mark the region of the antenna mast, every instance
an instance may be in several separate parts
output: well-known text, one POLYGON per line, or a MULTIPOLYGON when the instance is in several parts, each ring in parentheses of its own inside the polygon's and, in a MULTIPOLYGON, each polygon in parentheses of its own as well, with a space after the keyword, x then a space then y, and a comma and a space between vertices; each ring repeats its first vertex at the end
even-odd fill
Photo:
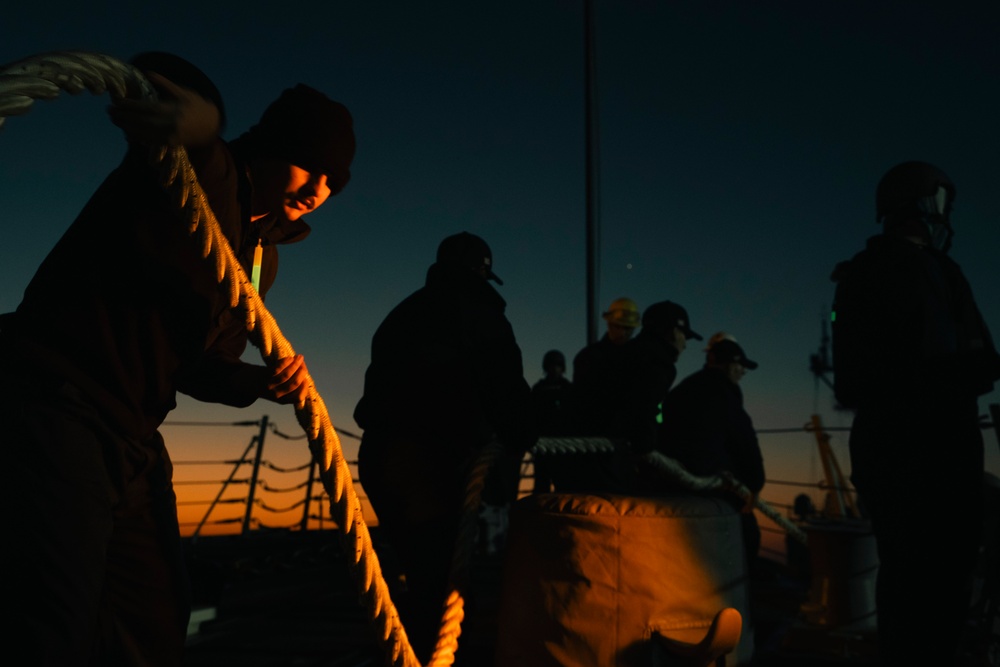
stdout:
POLYGON ((599 203, 598 199, 599 179, 599 163, 598 100, 596 80, 595 27, 595 0, 584 0, 585 108, 586 140, 586 163, 585 167, 586 207, 587 280, 586 297, 587 341, 588 345, 597 341, 597 324, 599 309, 598 299, 599 253, 599 203))

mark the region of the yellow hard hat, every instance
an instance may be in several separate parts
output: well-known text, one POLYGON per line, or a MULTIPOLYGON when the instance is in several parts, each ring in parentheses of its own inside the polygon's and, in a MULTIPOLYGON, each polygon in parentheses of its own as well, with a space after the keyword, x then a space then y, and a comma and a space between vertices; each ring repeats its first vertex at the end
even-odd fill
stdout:
POLYGON ((635 328, 639 326, 640 322, 640 315, 638 306, 634 301, 628 298, 623 297, 615 300, 611 303, 607 312, 603 313, 603 318, 609 323, 630 328, 635 328))

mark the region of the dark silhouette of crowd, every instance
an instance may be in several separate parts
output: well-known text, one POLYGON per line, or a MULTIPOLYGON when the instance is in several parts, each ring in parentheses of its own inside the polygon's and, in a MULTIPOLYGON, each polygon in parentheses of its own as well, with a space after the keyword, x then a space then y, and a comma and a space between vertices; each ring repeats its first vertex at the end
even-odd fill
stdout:
MULTIPOLYGON (((912 630, 929 609, 908 599, 914 581, 922 580, 943 629, 926 648, 937 664, 950 664, 958 650, 982 526, 983 449, 976 402, 1000 377, 1000 359, 958 265, 946 255, 951 236, 949 217, 955 188, 941 171, 925 163, 906 163, 890 170, 877 189, 877 205, 884 232, 870 240, 866 250, 836 269, 834 351, 837 398, 857 412, 851 443, 852 474, 863 505, 869 509, 881 563, 877 588, 880 645, 885 664, 914 664, 923 644, 912 642, 912 630), (914 483, 946 489, 965 509, 960 520, 943 503, 936 507, 948 539, 926 540, 927 512, 909 509, 914 483), (919 550, 934 553, 934 574, 911 555, 919 550)), ((658 495, 705 493, 725 499, 740 516, 747 562, 752 572, 762 538, 753 509, 765 482, 765 468, 752 418, 745 410, 741 383, 747 372, 759 368, 735 337, 721 330, 707 342, 703 367, 678 383, 676 364, 691 340, 700 340, 683 305, 665 299, 640 311, 633 299, 616 298, 604 315, 608 333, 574 355, 572 380, 566 378, 565 354, 551 349, 543 358, 544 377, 529 390, 521 380, 521 359, 506 319, 494 319, 491 333, 462 331, 457 341, 432 340, 406 357, 421 360, 410 374, 412 383, 429 371, 445 346, 477 351, 504 339, 509 360, 505 374, 493 362, 478 367, 467 354, 449 375, 464 388, 459 401, 453 384, 433 394, 447 405, 465 405, 472 395, 478 408, 451 415, 450 433, 463 443, 483 442, 516 424, 515 436, 502 437, 514 461, 531 450, 535 493, 658 495), (652 453, 670 458, 692 475, 720 482, 692 489, 649 464, 652 453), (601 442, 601 447, 584 455, 569 455, 553 444, 582 438, 601 442), (469 414, 478 415, 479 425, 467 422, 469 414), (487 415, 483 405, 500 411, 487 415)), ((503 303, 491 286, 492 256, 485 242, 476 238, 477 255, 464 262, 465 278, 477 283, 481 301, 460 306, 471 314, 491 302, 499 314, 503 303)), ((385 389, 368 382, 358 413, 373 437, 394 422, 387 416, 380 424, 364 417, 362 407, 385 389)), ((507 482, 497 502, 513 501, 518 491, 507 482)), ((372 373, 383 364, 378 351, 381 328, 373 347, 372 373)), ((429 441, 418 447, 427 456, 444 450, 429 441)), ((448 474, 460 477, 465 449, 448 474)), ((799 568, 809 571, 800 554, 796 554, 799 568)), ((397 372, 405 366, 401 358, 393 365, 397 372)))

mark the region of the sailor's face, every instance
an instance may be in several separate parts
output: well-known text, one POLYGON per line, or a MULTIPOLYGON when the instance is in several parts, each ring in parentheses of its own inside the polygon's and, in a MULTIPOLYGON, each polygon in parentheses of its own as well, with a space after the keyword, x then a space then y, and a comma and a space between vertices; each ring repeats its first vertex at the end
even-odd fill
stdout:
POLYGON ((295 221, 319 207, 329 198, 331 191, 325 174, 310 171, 282 160, 261 160, 255 165, 253 177, 255 207, 255 214, 279 214, 286 220, 295 221))
POLYGON ((284 205, 285 217, 289 220, 295 220, 319 207, 328 199, 331 193, 326 174, 311 172, 294 165, 289 165, 287 180, 284 196, 284 205))
POLYGON ((673 331, 673 345, 679 354, 683 352, 686 348, 686 341, 687 339, 685 333, 679 327, 675 327, 673 331))
POLYGON ((620 325, 615 323, 609 322, 607 326, 607 334, 610 341, 615 344, 621 344, 626 342, 631 338, 635 328, 620 325))
POLYGON ((738 385, 748 370, 742 365, 742 363, 733 361, 726 365, 726 374, 729 380, 738 385))

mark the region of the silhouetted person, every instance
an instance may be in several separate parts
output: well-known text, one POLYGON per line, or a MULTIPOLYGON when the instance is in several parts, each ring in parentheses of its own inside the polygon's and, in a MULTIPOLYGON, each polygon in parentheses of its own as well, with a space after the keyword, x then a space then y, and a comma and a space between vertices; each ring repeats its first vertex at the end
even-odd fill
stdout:
POLYGON ((245 408, 259 398, 297 404, 308 396, 308 375, 301 355, 280 360, 275 370, 239 361, 247 342, 245 318, 218 286, 214 264, 201 258, 200 247, 148 161, 149 145, 184 145, 221 228, 248 275, 252 274, 255 247, 261 245, 260 294, 268 292, 277 270, 277 244, 300 239, 310 230, 301 219, 346 185, 355 145, 351 118, 346 108, 305 85, 284 91, 248 132, 229 145, 218 137, 224 115, 220 92, 198 68, 170 54, 148 53, 133 59, 159 91, 159 101, 121 100, 110 108, 111 119, 126 132, 130 149, 39 267, 15 313, 3 316, 2 335, 5 348, 19 352, 5 356, 0 367, 0 409, 5 457, 4 505, 10 509, 7 531, 17 542, 4 550, 3 599, 16 611, 2 623, 6 646, 21 646, 19 665, 180 665, 189 612, 169 457, 158 429, 180 391, 200 400, 245 408))
MULTIPOLYGON (((785 537, 786 557, 788 568, 794 579, 804 586, 808 586, 811 578, 811 559, 808 547, 792 537, 789 533, 785 537)), ((818 517, 818 512, 812 500, 808 494, 800 493, 795 498, 793 502, 793 509, 794 519, 801 524, 806 524, 818 517)))
POLYGON ((533 443, 529 423, 529 385, 524 381, 521 353, 505 313, 506 303, 488 281, 502 284, 492 270, 492 253, 483 239, 465 232, 445 238, 438 247, 436 262, 428 269, 425 285, 396 306, 379 326, 372 340, 371 361, 365 376, 364 392, 353 417, 364 430, 359 452, 359 477, 405 573, 408 591, 399 604, 401 617, 418 659, 426 665, 434 649, 471 464, 495 435, 506 448, 508 457, 494 468, 485 502, 499 506, 516 498, 520 459, 533 443))
POLYGON ((631 339, 640 322, 640 314, 637 304, 631 299, 622 296, 611 303, 608 310, 602 316, 606 323, 606 332, 599 340, 581 349, 575 356, 573 362, 573 382, 587 382, 588 373, 601 373, 609 364, 615 364, 621 353, 622 346, 631 339))
POLYGON ((676 363, 686 348, 688 340, 702 340, 702 336, 691 329, 689 316, 685 308, 671 300, 651 304, 643 313, 641 331, 626 347, 626 357, 629 379, 616 406, 616 412, 624 417, 622 423, 636 455, 641 455, 655 448, 656 434, 663 403, 677 378, 676 363))
POLYGON ((978 421, 977 396, 989 392, 1000 375, 1000 359, 959 265, 947 255, 952 240, 951 212, 956 188, 946 174, 933 165, 914 161, 896 165, 881 178, 876 191, 877 218, 884 232, 869 239, 865 249, 835 269, 836 293, 834 308, 833 343, 836 396, 841 404, 856 410, 850 441, 852 480, 871 519, 880 561, 876 595, 881 656, 885 665, 954 664, 960 633, 968 614, 970 586, 982 523, 983 442, 978 421))
MULTIPOLYGON (((572 384, 565 376, 566 364, 564 355, 559 350, 549 350, 543 357, 543 365, 544 376, 532 386, 531 395, 532 414, 536 433, 540 436, 563 436, 568 434, 570 430, 569 404, 572 384)), ((534 493, 550 492, 552 483, 550 470, 551 462, 546 455, 536 455, 533 460, 534 476, 534 493)))
MULTIPOLYGON (((721 338, 708 347, 703 368, 687 377, 671 390, 663 404, 662 422, 658 432, 657 448, 664 454, 678 461, 692 474, 703 477, 726 473, 744 485, 756 496, 762 488, 765 480, 763 460, 752 420, 744 408, 740 383, 746 372, 757 368, 758 364, 747 357, 740 345, 731 339, 721 338)), ((748 563, 752 566, 758 556, 761 534, 753 510, 753 500, 745 501, 734 494, 723 491, 723 495, 741 514, 748 563)))
POLYGON ((625 494, 635 493, 635 458, 655 448, 657 420, 662 404, 676 377, 676 361, 684 350, 688 339, 701 340, 701 336, 692 330, 686 310, 675 302, 663 301, 650 306, 643 312, 641 329, 635 337, 622 345, 620 353, 610 357, 574 382, 572 411, 574 432, 581 436, 602 436, 617 442, 615 452, 561 457, 554 475, 556 490, 562 492, 601 492, 625 494))

